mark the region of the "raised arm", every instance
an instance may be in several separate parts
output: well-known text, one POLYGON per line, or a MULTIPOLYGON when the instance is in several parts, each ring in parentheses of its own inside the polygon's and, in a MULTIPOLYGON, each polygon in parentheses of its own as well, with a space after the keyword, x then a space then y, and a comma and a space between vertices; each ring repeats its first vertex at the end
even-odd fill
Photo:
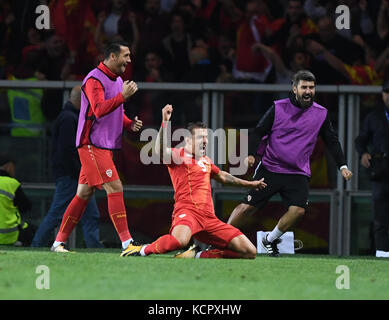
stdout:
POLYGON ((322 55, 323 57, 330 66, 339 72, 345 77, 350 80, 350 75, 348 71, 347 70, 346 64, 340 59, 327 50, 326 48, 319 43, 313 40, 310 40, 306 42, 306 49, 311 53, 316 56, 317 55, 322 55))
POLYGON ((253 188, 262 189, 266 187, 268 185, 264 182, 264 178, 260 179, 261 180, 249 181, 238 178, 225 171, 220 170, 219 173, 213 176, 216 180, 224 184, 228 184, 237 186, 253 188))
POLYGON ((389 46, 386 47, 386 48, 379 56, 376 60, 374 67, 374 68, 376 71, 378 73, 385 70, 386 64, 386 62, 389 56, 389 46))
POLYGON ((379 10, 377 20, 377 33, 381 40, 385 39, 389 32, 389 25, 387 20, 389 7, 389 1, 387 0, 381 0, 381 4, 379 10))
POLYGON ((286 76, 288 72, 287 68, 286 67, 281 58, 275 50, 270 47, 263 44, 264 43, 256 42, 252 47, 253 52, 261 51, 265 57, 271 61, 275 67, 276 71, 280 74, 284 76, 286 76))

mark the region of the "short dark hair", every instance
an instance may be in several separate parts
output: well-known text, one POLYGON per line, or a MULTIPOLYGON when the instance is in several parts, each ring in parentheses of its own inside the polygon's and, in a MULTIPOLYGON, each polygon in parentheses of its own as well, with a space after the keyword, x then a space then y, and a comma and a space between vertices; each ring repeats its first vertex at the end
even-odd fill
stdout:
POLYGON ((315 83, 316 85, 316 79, 313 73, 308 70, 301 70, 294 74, 292 81, 292 85, 296 87, 301 80, 306 81, 311 81, 315 83))
POLYGON ((188 130, 193 134, 194 129, 200 128, 201 129, 206 129, 207 127, 203 122, 199 121, 195 122, 192 122, 188 123, 186 129, 188 130))
POLYGON ((11 154, 6 154, 2 153, 1 155, 0 153, 0 167, 8 163, 11 163, 16 164, 16 162, 15 158, 10 155, 11 154))
POLYGON ((113 53, 117 56, 120 54, 122 45, 123 46, 125 47, 129 47, 129 44, 125 41, 113 41, 115 42, 111 42, 105 45, 104 50, 104 59, 108 59, 110 57, 111 53, 113 53))

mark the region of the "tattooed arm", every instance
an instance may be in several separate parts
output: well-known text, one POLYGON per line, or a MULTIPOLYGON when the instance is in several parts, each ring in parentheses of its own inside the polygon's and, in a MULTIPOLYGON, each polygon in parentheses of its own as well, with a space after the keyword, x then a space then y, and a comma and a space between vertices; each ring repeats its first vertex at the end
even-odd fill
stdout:
POLYGON ((253 188, 262 189, 266 187, 267 185, 264 181, 264 177, 260 180, 250 181, 238 178, 225 171, 221 171, 216 175, 214 177, 215 179, 220 182, 224 184, 227 184, 239 186, 253 188))

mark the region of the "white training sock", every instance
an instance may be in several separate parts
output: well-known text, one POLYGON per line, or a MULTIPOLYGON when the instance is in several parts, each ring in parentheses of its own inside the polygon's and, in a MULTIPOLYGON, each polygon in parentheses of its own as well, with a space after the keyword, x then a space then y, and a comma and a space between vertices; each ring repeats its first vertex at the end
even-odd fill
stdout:
POLYGON ((280 231, 277 226, 267 235, 267 240, 270 242, 272 242, 280 237, 281 237, 284 232, 280 231))
POLYGON ((195 258, 200 258, 200 256, 203 251, 199 251, 201 252, 197 252, 195 256, 195 258))
POLYGON ((141 256, 146 256, 145 252, 145 248, 149 245, 143 245, 140 251, 141 256))
POLYGON ((125 249, 129 246, 129 243, 130 245, 133 241, 133 239, 131 238, 123 242, 122 243, 122 248, 125 249))
POLYGON ((63 242, 54 241, 53 246, 54 248, 61 244, 63 242))

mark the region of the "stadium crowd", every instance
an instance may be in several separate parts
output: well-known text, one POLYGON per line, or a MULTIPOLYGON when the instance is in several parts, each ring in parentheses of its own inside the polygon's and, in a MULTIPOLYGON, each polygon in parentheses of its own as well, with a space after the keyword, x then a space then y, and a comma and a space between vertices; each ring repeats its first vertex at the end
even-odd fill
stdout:
MULTIPOLYGON (((319 84, 343 84, 378 85, 382 83, 389 66, 389 0, 334 0, 330 1, 312 0, 248 0, 244 1, 226 0, 35 0, 14 1, 1 0, 0 5, 0 79, 61 80, 82 80, 88 72, 102 60, 102 49, 107 42, 121 39, 130 43, 132 62, 127 68, 123 78, 141 82, 229 82, 252 83, 290 83, 291 74, 301 69, 310 69, 317 77, 319 84), (336 10, 337 5, 348 5, 351 14, 350 29, 340 29, 335 28, 336 10), (41 3, 50 7, 50 30, 37 30, 35 23, 38 16, 35 10, 41 3)), ((41 103, 43 113, 47 121, 53 121, 62 108, 62 95, 56 90, 44 91, 41 103)), ((3 98, 2 115, 6 109, 3 98)))

